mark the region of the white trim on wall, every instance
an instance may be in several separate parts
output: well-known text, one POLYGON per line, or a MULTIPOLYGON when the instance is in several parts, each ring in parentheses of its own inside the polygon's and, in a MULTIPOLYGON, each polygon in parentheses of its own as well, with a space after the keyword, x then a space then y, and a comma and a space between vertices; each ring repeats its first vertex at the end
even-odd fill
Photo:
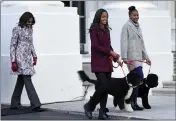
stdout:
POLYGON ((152 0, 152 3, 158 7, 158 0, 152 0))

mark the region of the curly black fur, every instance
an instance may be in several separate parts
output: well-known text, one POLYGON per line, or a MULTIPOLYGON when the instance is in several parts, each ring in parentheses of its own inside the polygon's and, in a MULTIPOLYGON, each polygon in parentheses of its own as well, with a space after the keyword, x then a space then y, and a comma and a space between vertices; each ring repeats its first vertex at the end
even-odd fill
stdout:
MULTIPOLYGON (((129 83, 133 85, 131 86, 139 86, 142 82, 142 80, 139 74, 135 71, 131 71, 127 76, 127 81, 125 77, 123 78, 114 78, 112 77, 110 81, 109 79, 109 83, 108 87, 111 87, 108 89, 108 93, 114 97, 113 103, 115 107, 118 105, 120 109, 124 109, 124 100, 125 100, 126 103, 130 104, 130 103, 132 99, 132 94, 130 98, 126 100, 124 99, 126 95, 127 95, 128 91, 130 88, 128 84, 129 83)), ((84 71, 80 70, 79 72, 78 70, 78 74, 80 78, 83 82, 87 81, 91 83, 95 84, 95 88, 98 83, 98 80, 96 80, 90 79, 84 71)))
POLYGON ((158 76, 155 74, 149 74, 145 79, 144 77, 143 84, 138 87, 138 98, 139 96, 142 100, 142 104, 145 109, 151 109, 151 106, 149 105, 148 96, 150 88, 153 88, 158 86, 158 76))

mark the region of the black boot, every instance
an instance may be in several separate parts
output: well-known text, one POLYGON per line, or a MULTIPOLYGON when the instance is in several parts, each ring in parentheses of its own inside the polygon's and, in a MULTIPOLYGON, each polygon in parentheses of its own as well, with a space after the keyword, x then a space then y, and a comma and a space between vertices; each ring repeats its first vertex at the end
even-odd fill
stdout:
POLYGON ((109 119, 109 116, 105 113, 109 112, 108 108, 102 109, 100 107, 99 112, 99 114, 98 119, 101 120, 105 120, 109 119))
POLYGON ((142 111, 144 109, 142 107, 138 106, 137 101, 137 97, 133 97, 135 98, 133 99, 131 105, 133 109, 133 110, 137 110, 142 111))
POLYGON ((86 116, 90 119, 92 119, 92 112, 88 106, 88 104, 87 102, 84 106, 84 111, 86 116))
POLYGON ((10 109, 23 109, 25 108, 21 105, 17 105, 19 106, 10 106, 10 109))

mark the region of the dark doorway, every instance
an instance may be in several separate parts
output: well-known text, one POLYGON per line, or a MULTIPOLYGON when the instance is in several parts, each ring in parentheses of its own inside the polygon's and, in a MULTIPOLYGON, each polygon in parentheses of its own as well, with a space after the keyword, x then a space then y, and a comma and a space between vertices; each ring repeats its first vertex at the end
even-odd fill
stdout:
POLYGON ((70 5, 70 1, 60 1, 63 2, 65 7, 69 7, 70 5))
POLYGON ((62 1, 65 5, 65 7, 77 7, 78 11, 77 12, 79 16, 79 20, 80 34, 80 54, 88 54, 88 52, 85 52, 85 47, 84 47, 86 43, 86 22, 85 9, 86 11, 85 1, 62 1))

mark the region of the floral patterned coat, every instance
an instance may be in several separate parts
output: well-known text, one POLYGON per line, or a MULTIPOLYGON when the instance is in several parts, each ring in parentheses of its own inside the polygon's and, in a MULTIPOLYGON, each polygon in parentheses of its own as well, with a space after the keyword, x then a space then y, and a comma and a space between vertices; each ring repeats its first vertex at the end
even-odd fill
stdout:
POLYGON ((33 64, 33 57, 37 57, 33 43, 33 30, 32 28, 28 28, 26 27, 22 28, 19 26, 15 26, 12 31, 12 35, 10 47, 10 56, 11 62, 16 62, 18 67, 18 70, 16 72, 12 72, 12 74, 23 75, 33 75, 35 74, 35 70, 33 64))

